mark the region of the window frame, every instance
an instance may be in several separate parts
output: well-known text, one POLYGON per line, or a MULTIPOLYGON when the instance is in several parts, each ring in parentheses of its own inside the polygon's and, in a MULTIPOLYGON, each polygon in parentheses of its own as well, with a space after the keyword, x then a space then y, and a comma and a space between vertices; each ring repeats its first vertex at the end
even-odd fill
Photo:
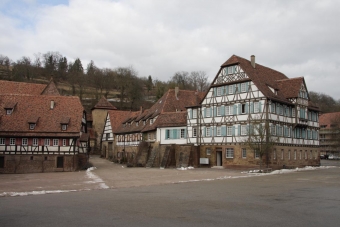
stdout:
POLYGON ((226 155, 225 157, 228 159, 231 158, 234 158, 234 148, 227 148, 225 149, 226 155))
POLYGON ((50 146, 50 139, 44 139, 44 146, 50 146))
POLYGON ((28 138, 22 138, 22 146, 27 146, 28 144, 28 138))
POLYGON ((193 132, 192 137, 197 137, 197 128, 195 127, 193 127, 193 132))
POLYGON ((194 120, 195 119, 197 118, 197 109, 193 109, 192 112, 193 110, 192 114, 194 115, 192 115, 194 120))
POLYGON ((9 145, 12 145, 10 146, 16 145, 16 138, 10 138, 10 142, 9 145))
POLYGON ((0 138, 0 145, 5 145, 6 139, 7 138, 0 138))
POLYGON ((232 136, 233 132, 232 134, 233 130, 233 126, 227 126, 226 132, 227 130, 227 136, 232 136))
POLYGON ((210 127, 206 127, 206 131, 205 136, 207 137, 211 137, 211 128, 210 127))
POLYGON ((241 151, 242 158, 247 158, 247 153, 246 148, 242 148, 241 151))
POLYGON ((180 139, 185 139, 186 138, 185 133, 185 129, 180 129, 180 139))
POLYGON ((247 125, 241 125, 241 136, 243 136, 248 134, 247 131, 247 125))
POLYGON ((216 136, 221 136, 222 132, 221 134, 222 131, 221 126, 217 126, 216 129, 216 136))
POLYGON ((52 142, 52 146, 59 146, 59 139, 53 139, 52 142))
POLYGON ((38 138, 33 138, 32 141, 32 146, 38 146, 39 144, 38 138))

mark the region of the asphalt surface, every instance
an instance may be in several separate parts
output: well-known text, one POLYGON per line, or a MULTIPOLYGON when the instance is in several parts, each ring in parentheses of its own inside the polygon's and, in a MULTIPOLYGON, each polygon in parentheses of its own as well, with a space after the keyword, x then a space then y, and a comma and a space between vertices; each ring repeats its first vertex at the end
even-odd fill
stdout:
MULTIPOLYGON (((136 184, 136 186, 127 187, 126 182, 120 187, 113 188, 114 183, 106 182, 106 176, 95 170, 92 172, 97 174, 109 188, 105 189, 84 191, 80 190, 75 192, 13 197, 9 196, 0 197, 0 226, 128 226, 263 226, 339 226, 340 220, 339 214, 340 202, 340 167, 305 171, 274 175, 233 178, 185 182, 180 181, 156 184, 155 178, 147 185, 136 184)), ((212 170, 213 176, 206 175, 202 178, 213 178, 215 173, 229 175, 228 171, 212 170)), ((184 173, 190 175, 190 171, 182 171, 178 174, 184 173)), ((174 176, 170 174, 170 178, 174 176)))

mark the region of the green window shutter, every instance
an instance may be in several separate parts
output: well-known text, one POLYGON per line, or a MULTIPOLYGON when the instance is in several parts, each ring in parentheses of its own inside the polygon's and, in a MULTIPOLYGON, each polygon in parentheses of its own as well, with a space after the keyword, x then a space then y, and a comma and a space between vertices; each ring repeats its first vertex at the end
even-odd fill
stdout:
POLYGON ((250 91, 249 90, 250 82, 246 82, 246 92, 250 91))
POLYGON ((241 135, 241 125, 238 125, 238 135, 241 135))
POLYGON ((203 137, 206 137, 206 127, 204 127, 203 130, 203 137))
POLYGON ((225 94, 228 95, 229 93, 229 89, 227 88, 229 88, 227 84, 225 87, 225 94))
POLYGON ((241 113, 242 107, 241 109, 241 104, 238 104, 238 112, 239 116, 241 113))
POLYGON ((189 110, 189 118, 192 119, 193 119, 193 110, 189 110))
POLYGON ((165 139, 168 139, 169 137, 169 130, 165 130, 165 139))
POLYGON ((232 135, 235 136, 235 130, 236 132, 235 126, 232 126, 232 135))
POLYGON ((236 86, 238 86, 238 93, 241 93, 241 83, 240 83, 236 86))
POLYGON ((188 130, 184 129, 184 138, 187 138, 187 131, 188 130))
POLYGON ((213 116, 215 116, 216 118, 217 114, 217 107, 215 105, 213 108, 213 116))
POLYGON ((221 134, 222 136, 226 136, 226 126, 222 126, 221 129, 221 134))
POLYGON ((252 101, 250 104, 250 113, 254 113, 254 103, 252 101))
POLYGON ((215 88, 217 87, 213 88, 213 91, 214 95, 212 96, 216 97, 217 95, 217 88, 215 88))
POLYGON ((225 106, 223 104, 221 107, 221 116, 225 116, 225 106))
POLYGON ((247 102, 245 105, 245 113, 248 114, 249 110, 248 112, 249 104, 247 102))
POLYGON ((177 129, 173 129, 172 132, 173 136, 172 134, 172 139, 177 139, 177 129))
POLYGON ((206 117, 206 108, 204 108, 204 117, 206 117))
POLYGON ((260 100, 259 102, 259 112, 263 112, 261 110, 262 107, 261 104, 262 104, 260 100))
POLYGON ((234 104, 233 109, 233 115, 237 115, 237 104, 234 104))
POLYGON ((213 128, 212 132, 213 130, 213 133, 214 131, 213 136, 217 136, 217 127, 216 126, 211 128, 213 128))

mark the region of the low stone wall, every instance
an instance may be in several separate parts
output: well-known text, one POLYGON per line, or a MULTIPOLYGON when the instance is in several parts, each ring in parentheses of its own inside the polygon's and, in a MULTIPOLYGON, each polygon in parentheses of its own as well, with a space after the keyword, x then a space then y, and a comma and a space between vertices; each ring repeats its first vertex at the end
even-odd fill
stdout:
POLYGON ((2 169, 0 165, 0 173, 29 173, 52 172, 56 172, 73 171, 83 168, 87 163, 88 159, 86 154, 80 154, 76 155, 67 155, 63 156, 55 155, 1 155, 0 157, 3 157, 4 162, 3 167, 2 169), (59 168, 57 168, 57 161, 58 157, 62 159, 62 166, 59 168))

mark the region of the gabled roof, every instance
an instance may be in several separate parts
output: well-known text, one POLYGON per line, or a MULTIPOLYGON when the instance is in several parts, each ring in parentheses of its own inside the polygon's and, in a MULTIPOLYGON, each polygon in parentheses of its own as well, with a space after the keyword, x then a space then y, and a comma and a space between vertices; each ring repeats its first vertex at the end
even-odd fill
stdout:
POLYGON ((169 112, 159 115, 159 116, 153 124, 149 124, 144 127, 142 131, 143 132, 156 130, 157 128, 166 127, 171 127, 186 126, 187 122, 187 112, 169 112))
POLYGON ((45 88, 41 93, 41 95, 53 95, 55 96, 60 95, 60 94, 53 80, 54 79, 51 79, 48 84, 47 84, 45 88))
POLYGON ((16 82, 10 81, 0 80, 0 93, 3 94, 16 94, 35 95, 40 95, 44 90, 46 88, 46 84, 36 84, 32 83, 16 82))
POLYGON ((297 98, 299 94, 300 88, 301 90, 301 85, 304 84, 305 86, 304 78, 302 77, 297 77, 299 78, 295 78, 279 80, 278 79, 277 83, 279 91, 283 94, 284 97, 288 99, 291 98, 297 98))
POLYGON ((319 120, 319 125, 321 126, 326 125, 326 129, 332 128, 331 127, 331 125, 336 123, 340 122, 340 112, 335 112, 331 113, 325 113, 320 115, 319 120))
POLYGON ((126 121, 127 118, 129 118, 133 117, 139 113, 139 111, 129 111, 113 110, 109 110, 108 113, 108 117, 109 115, 112 131, 113 133, 117 132, 117 130, 121 128, 123 122, 126 121))
POLYGON ((84 110, 79 98, 80 97, 66 96, 57 96, 35 95, 4 95, 0 94, 0 114, 1 118, 0 125, 0 135, 25 136, 79 136, 82 120, 84 110), (13 112, 9 115, 6 115, 5 106, 4 105, 9 102, 17 102, 13 112), (61 130, 61 123, 65 123, 68 124, 66 132, 61 130), (36 123, 35 129, 30 131, 29 127, 29 123, 36 123), (52 100, 55 104, 53 109, 50 109, 52 100))
MULTIPOLYGON (((288 99, 291 98, 297 97, 302 84, 306 85, 303 77, 293 78, 289 78, 282 73, 257 63, 255 63, 255 68, 251 65, 251 61, 235 55, 232 55, 226 62, 222 64, 220 69, 212 84, 214 84, 222 69, 228 66, 239 65, 243 70, 249 78, 266 97, 273 100, 283 102, 287 104, 294 104, 288 99), (273 92, 271 88, 275 90, 273 92)), ((309 102, 311 108, 317 110, 317 107, 313 104, 309 102)))
POLYGON ((103 96, 98 102, 92 109, 92 110, 95 109, 101 109, 112 110, 116 110, 117 108, 115 107, 103 96))

